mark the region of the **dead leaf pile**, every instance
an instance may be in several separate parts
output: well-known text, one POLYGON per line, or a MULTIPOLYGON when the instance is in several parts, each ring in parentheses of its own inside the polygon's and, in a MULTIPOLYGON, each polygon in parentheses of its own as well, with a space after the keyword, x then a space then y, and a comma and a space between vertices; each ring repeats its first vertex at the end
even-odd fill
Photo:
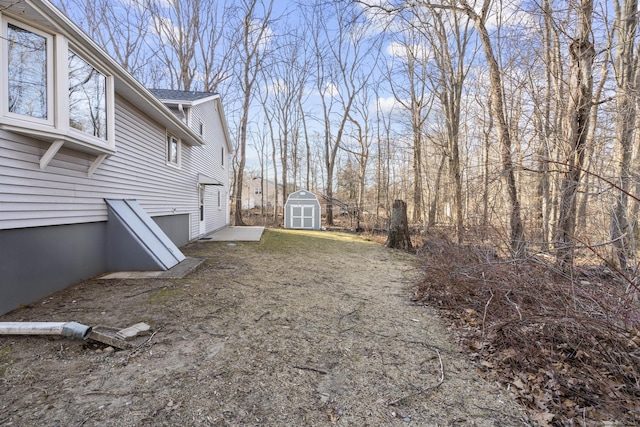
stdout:
POLYGON ((640 308, 632 289, 626 289, 622 282, 610 274, 584 269, 581 277, 569 278, 557 271, 553 266, 534 257, 516 261, 500 259, 490 249, 459 245, 443 239, 426 241, 419 254, 424 264, 425 280, 416 290, 415 299, 441 309, 450 319, 460 345, 477 363, 484 376, 500 382, 530 409, 532 419, 542 426, 571 425, 581 426, 610 425, 640 425, 640 308))

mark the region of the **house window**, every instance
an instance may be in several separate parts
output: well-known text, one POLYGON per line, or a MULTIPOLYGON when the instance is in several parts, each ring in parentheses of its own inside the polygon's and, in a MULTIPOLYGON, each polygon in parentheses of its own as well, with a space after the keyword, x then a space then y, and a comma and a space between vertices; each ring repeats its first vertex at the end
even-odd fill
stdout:
POLYGON ((92 153, 109 154, 115 152, 115 115, 114 78, 96 66, 91 55, 81 57, 71 41, 61 34, 50 34, 5 15, 0 12, 0 125, 6 130, 29 135, 47 142, 62 141, 66 147, 92 153))
POLYGON ((223 146, 221 149, 221 165, 224 166, 224 163, 225 151, 223 146))
POLYGON ((51 86, 48 81, 48 76, 51 75, 49 59, 52 49, 52 37, 43 33, 29 30, 8 22, 7 29, 7 44, 8 112, 38 119, 48 119, 51 100, 51 86))
POLYGON ((179 166, 180 160, 180 143, 178 139, 171 134, 167 134, 167 146, 166 150, 167 156, 166 160, 169 165, 179 166))
POLYGON ((86 61, 70 50, 69 55, 69 127, 76 129, 102 139, 107 139, 107 115, 106 92, 106 77, 90 65, 86 61))

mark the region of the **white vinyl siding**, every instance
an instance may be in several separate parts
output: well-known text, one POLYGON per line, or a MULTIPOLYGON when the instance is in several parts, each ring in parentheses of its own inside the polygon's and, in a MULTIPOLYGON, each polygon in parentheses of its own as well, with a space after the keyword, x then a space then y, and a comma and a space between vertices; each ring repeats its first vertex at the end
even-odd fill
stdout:
MULTIPOLYGON (((220 142, 194 147, 183 145, 181 157, 182 169, 167 168, 165 160, 166 128, 152 121, 121 98, 116 97, 116 154, 107 158, 90 178, 86 172, 96 157, 62 147, 44 171, 39 169, 39 160, 50 144, 0 130, 0 229, 106 221, 108 212, 103 198, 135 198, 150 216, 190 214, 191 239, 199 235, 199 205, 197 185, 198 171, 224 183, 224 187, 207 186, 205 196, 207 200, 206 225, 208 231, 224 226, 229 221, 218 211, 214 192, 219 188, 223 193, 223 204, 228 190, 228 178, 211 166, 219 156, 220 142)), ((225 139, 218 125, 205 125, 206 138, 219 137, 218 142, 225 139)))

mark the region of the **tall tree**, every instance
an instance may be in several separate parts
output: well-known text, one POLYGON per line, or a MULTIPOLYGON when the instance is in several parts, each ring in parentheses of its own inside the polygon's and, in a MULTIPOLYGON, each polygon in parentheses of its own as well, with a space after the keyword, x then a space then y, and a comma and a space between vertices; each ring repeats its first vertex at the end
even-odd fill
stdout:
POLYGON ((245 225, 242 216, 242 196, 248 134, 248 128, 251 104, 256 95, 256 84, 266 57, 269 55, 269 44, 272 33, 270 28, 273 5, 273 0, 266 3, 260 0, 243 0, 239 6, 239 12, 241 17, 240 38, 237 52, 238 56, 236 70, 236 74, 241 92, 241 100, 240 117, 238 125, 238 163, 234 189, 235 200, 234 209, 234 225, 245 225))
POLYGON ((428 65, 431 58, 424 35, 425 31, 421 31, 420 24, 419 10, 409 10, 406 15, 401 13, 401 27, 394 36, 394 61, 390 63, 389 77, 391 89, 397 102, 404 107, 409 114, 412 142, 413 199, 412 220, 415 224, 422 220, 423 212, 423 160, 425 124, 432 107, 433 95, 428 83, 429 79, 428 65))
POLYGON ((264 84, 262 100, 265 112, 274 127, 275 132, 272 136, 279 147, 279 160, 281 165, 283 197, 285 200, 289 193, 290 176, 297 182, 297 171, 299 167, 298 151, 302 151, 300 139, 305 134, 303 112, 306 85, 310 78, 311 60, 305 48, 307 42, 304 28, 285 28, 281 36, 274 40, 274 53, 262 69, 261 73, 264 84))
POLYGON ((477 13, 471 5, 465 2, 464 11, 475 22, 475 27, 483 46, 487 63, 489 69, 490 81, 491 112, 501 150, 502 168, 510 203, 510 214, 509 218, 510 230, 510 243, 511 251, 514 256, 524 255, 525 243, 524 227, 521 216, 521 208, 513 164, 512 153, 512 137, 504 106, 504 92, 503 81, 498 62, 494 53, 493 45, 486 24, 491 7, 492 0, 483 0, 481 11, 477 13))
POLYGON ((633 238, 628 215, 628 195, 631 185, 633 144, 636 121, 636 107, 638 76, 638 60, 635 53, 636 48, 638 29, 638 0, 615 0, 615 21, 614 28, 616 35, 616 44, 614 65, 613 69, 616 83, 616 113, 614 138, 618 152, 618 164, 619 190, 616 199, 615 205, 611 214, 611 223, 610 230, 617 260, 621 268, 626 268, 628 263, 635 253, 635 249, 632 244, 633 238))
POLYGON ((431 25, 423 24, 429 29, 428 36, 437 72, 430 75, 445 118, 446 127, 445 134, 450 178, 454 186, 454 213, 456 233, 459 243, 462 243, 464 234, 464 211, 460 149, 460 133, 462 114, 462 99, 464 91, 464 83, 473 59, 467 57, 467 50, 471 38, 470 21, 467 16, 454 9, 450 11, 434 9, 431 25))
POLYGON ((172 89, 190 91, 196 75, 197 65, 196 51, 198 40, 198 33, 201 28, 200 20, 202 14, 201 7, 205 0, 147 0, 147 7, 151 10, 154 29, 159 38, 160 52, 164 60, 165 68, 169 74, 169 83, 172 89))
POLYGON ((476 31, 484 50, 486 63, 489 71, 490 104, 492 117, 500 147, 502 168, 509 198, 510 210, 509 221, 510 227, 510 246, 513 256, 523 255, 525 248, 525 241, 524 226, 522 220, 521 207, 512 156, 513 141, 512 134, 506 112, 503 80, 501 70, 494 49, 493 42, 487 27, 487 21, 491 15, 493 0, 482 0, 480 8, 474 3, 463 0, 458 0, 453 2, 426 2, 412 3, 398 7, 390 7, 369 4, 368 7, 384 10, 388 13, 396 14, 407 8, 428 7, 437 10, 457 11, 466 14, 473 23, 476 31))
POLYGON ((559 215, 556 233, 557 261, 563 267, 570 267, 573 263, 575 242, 576 210, 576 197, 584 164, 586 143, 588 134, 593 87, 593 80, 592 69, 595 53, 592 37, 592 26, 593 0, 581 0, 578 10, 578 25, 575 37, 569 48, 570 62, 569 103, 568 101, 566 146, 565 150, 567 171, 561 183, 560 196, 559 215))
POLYGON ((237 36, 233 34, 231 26, 224 24, 232 21, 233 8, 224 2, 213 0, 199 0, 202 2, 199 23, 201 24, 196 33, 198 51, 196 51, 199 76, 202 80, 202 90, 209 92, 218 92, 221 85, 229 80, 232 75, 234 52, 230 41, 237 40, 237 36))
POLYGON ((115 3, 109 0, 61 0, 56 2, 61 9, 85 30, 90 37, 107 50, 121 66, 145 84, 153 84, 150 69, 155 66, 155 57, 159 47, 148 44, 147 40, 151 35, 152 30, 153 13, 145 0, 134 0, 115 3))
POLYGON ((326 209, 326 223, 333 226, 333 196, 334 176, 338 151, 345 137, 349 120, 357 95, 366 89, 375 68, 370 65, 375 63, 376 56, 380 54, 378 35, 372 35, 367 26, 366 18, 359 7, 348 3, 338 2, 328 4, 320 1, 313 6, 312 20, 314 49, 316 57, 315 62, 317 68, 316 86, 321 99, 322 116, 324 131, 324 160, 326 172, 326 186, 325 191, 328 201, 326 209))

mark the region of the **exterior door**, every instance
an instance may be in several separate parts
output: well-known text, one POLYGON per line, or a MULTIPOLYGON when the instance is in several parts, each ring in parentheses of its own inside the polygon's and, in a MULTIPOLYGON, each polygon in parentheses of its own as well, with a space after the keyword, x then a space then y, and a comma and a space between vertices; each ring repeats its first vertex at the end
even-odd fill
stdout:
POLYGON ((200 184, 199 189, 199 235, 202 235, 206 233, 205 208, 205 200, 206 186, 200 184))
POLYGON ((292 228, 313 229, 314 221, 314 217, 315 213, 314 206, 295 206, 291 205, 291 224, 292 228))

